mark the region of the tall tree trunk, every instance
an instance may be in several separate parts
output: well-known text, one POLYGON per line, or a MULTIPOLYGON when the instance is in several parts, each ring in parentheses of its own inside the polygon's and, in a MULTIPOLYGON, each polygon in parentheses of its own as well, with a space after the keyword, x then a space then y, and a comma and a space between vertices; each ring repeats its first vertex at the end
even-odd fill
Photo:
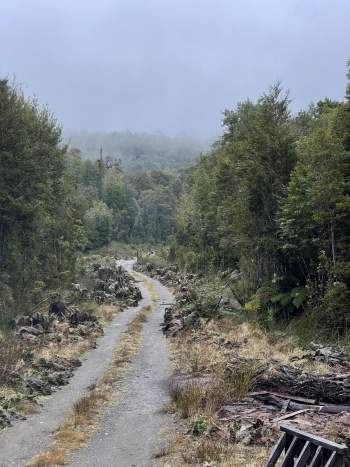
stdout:
POLYGON ((335 238, 334 227, 333 218, 331 218, 330 228, 331 238, 332 259, 333 265, 335 265, 336 261, 335 244, 335 238))

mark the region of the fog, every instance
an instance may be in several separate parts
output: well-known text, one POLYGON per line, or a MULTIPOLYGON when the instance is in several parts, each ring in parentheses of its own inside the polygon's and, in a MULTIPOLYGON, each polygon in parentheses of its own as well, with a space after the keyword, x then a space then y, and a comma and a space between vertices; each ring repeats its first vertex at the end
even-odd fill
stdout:
POLYGON ((167 134, 185 133, 203 137, 210 137, 219 133, 222 110, 248 97, 255 99, 278 79, 290 92, 294 112, 325 96, 341 100, 344 94, 346 61, 350 58, 350 0, 51 0, 0 0, 0 77, 14 78, 22 87, 26 95, 36 95, 40 102, 48 104, 66 130, 124 131, 163 132, 167 134))

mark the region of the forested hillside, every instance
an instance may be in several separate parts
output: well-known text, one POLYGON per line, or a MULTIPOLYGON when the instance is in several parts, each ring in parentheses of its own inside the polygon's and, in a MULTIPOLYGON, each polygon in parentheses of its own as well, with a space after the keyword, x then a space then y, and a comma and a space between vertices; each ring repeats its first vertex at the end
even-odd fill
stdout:
POLYGON ((167 170, 174 170, 191 165, 201 152, 206 152, 209 146, 209 142, 186 136, 169 137, 162 134, 134 133, 129 131, 121 132, 102 133, 96 132, 67 132, 64 138, 68 145, 74 148, 79 148, 84 159, 96 160, 99 156, 101 147, 106 155, 120 161, 124 169, 128 171, 167 170))
POLYGON ((249 313, 267 325, 287 321, 302 314, 308 318, 315 331, 319 327, 328 335, 346 335, 350 308, 350 82, 343 102, 334 102, 328 99, 321 101, 295 116, 291 115, 289 98, 279 85, 274 86, 256 102, 248 100, 239 104, 234 110, 226 110, 224 116, 224 132, 209 155, 203 156, 195 166, 187 188, 181 198, 176 237, 172 247, 172 253, 180 264, 193 270, 236 270, 235 292, 249 313))
POLYGON ((79 150, 68 150, 62 142, 62 131, 55 118, 35 101, 25 99, 20 90, 10 85, 5 79, 0 84, 0 310, 2 319, 7 320, 18 314, 29 310, 51 291, 63 287, 74 279, 76 260, 81 253, 107 244, 114 240, 129 242, 149 242, 153 244, 165 241, 175 230, 176 203, 181 191, 181 176, 167 174, 157 171, 125 173, 120 164, 103 157, 96 160, 83 160, 79 150))

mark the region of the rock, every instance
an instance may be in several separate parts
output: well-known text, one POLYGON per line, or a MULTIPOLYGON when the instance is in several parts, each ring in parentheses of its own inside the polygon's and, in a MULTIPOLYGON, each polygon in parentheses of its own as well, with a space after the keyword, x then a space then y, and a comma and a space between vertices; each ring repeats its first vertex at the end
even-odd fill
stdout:
POLYGON ((60 386, 67 385, 69 382, 70 377, 72 376, 72 372, 62 372, 58 373, 53 373, 48 375, 47 380, 50 385, 55 386, 60 386))
POLYGON ((53 357, 52 359, 48 359, 42 358, 39 360, 38 365, 43 368, 49 369, 60 372, 77 368, 77 367, 81 366, 81 361, 77 358, 76 358, 53 357))
POLYGON ((11 426, 11 417, 9 413, 4 409, 0 407, 0 428, 4 428, 10 426, 11 426))
POLYGON ((331 366, 339 365, 346 368, 350 368, 350 363, 349 358, 347 354, 341 350, 334 347, 328 346, 323 346, 323 345, 311 342, 306 352, 300 356, 295 356, 290 359, 292 361, 304 360, 308 360, 321 363, 325 363, 331 366))
POLYGON ((49 383, 45 381, 35 378, 30 378, 25 381, 26 385, 32 394, 33 393, 38 393, 44 395, 50 395, 52 392, 52 390, 49 383))
POLYGON ((37 336, 30 334, 26 333, 22 333, 20 336, 23 340, 27 340, 26 341, 34 344, 35 343, 39 341, 38 336, 37 336))
POLYGON ((44 333, 44 329, 42 325, 41 324, 37 324, 34 326, 32 326, 40 332, 40 334, 44 333))
POLYGON ((30 334, 36 336, 43 334, 43 330, 36 327, 30 326, 23 326, 18 330, 18 334, 20 334, 20 335, 24 333, 30 334))

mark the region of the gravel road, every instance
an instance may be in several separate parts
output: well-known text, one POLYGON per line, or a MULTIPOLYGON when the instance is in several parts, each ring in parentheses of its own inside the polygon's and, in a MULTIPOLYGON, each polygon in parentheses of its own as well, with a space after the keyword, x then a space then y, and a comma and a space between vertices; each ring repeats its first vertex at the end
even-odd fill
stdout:
POLYGON ((168 401, 167 382, 171 372, 167 343, 160 329, 165 307, 162 303, 168 303, 174 300, 168 289, 155 280, 143 276, 144 280, 154 284, 159 295, 158 305, 149 320, 145 323, 142 348, 119 388, 122 392, 122 400, 108 410, 101 422, 99 431, 95 432, 87 446, 74 455, 72 466, 77 467, 113 467, 147 467, 156 465, 155 459, 151 457, 157 452, 160 430, 168 424, 167 416, 161 410, 168 401))
MULTIPOLYGON (((157 445, 160 429, 165 420, 165 415, 161 413, 161 409, 168 399, 166 385, 170 372, 169 356, 166 342, 160 330, 164 309, 162 302, 169 302, 173 299, 168 289, 155 280, 143 276, 143 280, 154 284, 159 294, 159 303, 151 318, 145 324, 142 348, 121 384, 120 388, 124 396, 119 404, 110 406, 101 421, 100 430, 94 433, 87 446, 75 454, 72 465, 77 466, 121 467, 134 466, 153 466, 152 456, 157 445)), ((43 399, 43 405, 39 412, 30 416, 26 420, 17 422, 14 426, 0 432, 0 467, 24 466, 30 458, 46 449, 51 442, 52 434, 71 410, 73 405, 90 385, 94 383, 106 368, 124 330, 140 308, 150 302, 149 292, 142 282, 138 284, 144 297, 137 307, 129 308, 115 318, 105 330, 105 335, 98 339, 98 347, 85 354, 82 366, 78 368, 69 384, 55 393, 43 399)), ((131 270, 133 261, 120 261, 126 269, 131 270)))

